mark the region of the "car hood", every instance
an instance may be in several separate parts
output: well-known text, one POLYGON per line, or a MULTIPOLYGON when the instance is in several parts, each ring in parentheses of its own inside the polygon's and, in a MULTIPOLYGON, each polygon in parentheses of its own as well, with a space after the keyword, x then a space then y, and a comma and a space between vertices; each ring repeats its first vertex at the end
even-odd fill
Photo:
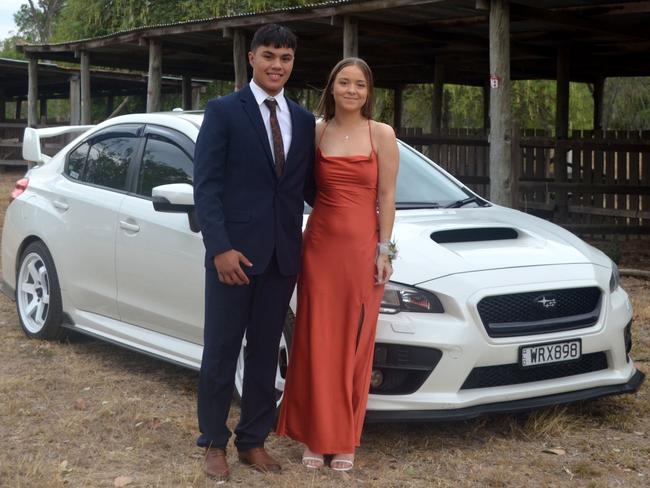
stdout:
POLYGON ((489 207, 451 209, 397 210, 393 234, 400 253, 394 264, 395 271, 392 280, 406 284, 416 284, 444 276, 455 274, 494 269, 565 264, 588 263, 609 267, 612 263, 607 256, 566 230, 545 220, 511 209, 494 205, 489 207))

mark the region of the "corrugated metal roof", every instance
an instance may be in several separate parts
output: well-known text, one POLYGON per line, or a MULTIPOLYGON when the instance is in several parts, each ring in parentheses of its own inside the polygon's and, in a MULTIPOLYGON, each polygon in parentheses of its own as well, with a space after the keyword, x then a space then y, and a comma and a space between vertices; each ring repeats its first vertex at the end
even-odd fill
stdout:
POLYGON ((197 19, 168 23, 153 24, 126 29, 95 37, 56 43, 34 44, 26 44, 26 46, 59 46, 74 43, 80 43, 89 41, 109 38, 115 36, 143 31, 155 28, 174 27, 186 25, 194 25, 204 23, 209 23, 232 19, 251 17, 263 14, 281 13, 308 10, 315 8, 332 7, 348 4, 357 3, 363 3, 364 0, 330 0, 332 1, 316 2, 304 5, 283 7, 267 10, 261 10, 253 11, 237 14, 233 14, 216 17, 197 19))

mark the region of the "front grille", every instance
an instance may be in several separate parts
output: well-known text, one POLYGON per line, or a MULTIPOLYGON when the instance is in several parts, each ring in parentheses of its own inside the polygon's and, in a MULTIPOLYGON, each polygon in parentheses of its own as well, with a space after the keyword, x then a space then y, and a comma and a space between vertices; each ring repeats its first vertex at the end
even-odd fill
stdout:
POLYGON ((474 368, 464 382, 461 389, 486 388, 520 384, 572 376, 607 369, 608 365, 605 352, 597 352, 583 355, 579 360, 569 363, 544 365, 525 369, 516 364, 481 367, 474 368))
POLYGON ((597 322, 599 316, 601 303, 601 290, 596 287, 548 290, 485 297, 477 304, 478 311, 489 337, 504 337, 539 334, 592 326, 597 322))

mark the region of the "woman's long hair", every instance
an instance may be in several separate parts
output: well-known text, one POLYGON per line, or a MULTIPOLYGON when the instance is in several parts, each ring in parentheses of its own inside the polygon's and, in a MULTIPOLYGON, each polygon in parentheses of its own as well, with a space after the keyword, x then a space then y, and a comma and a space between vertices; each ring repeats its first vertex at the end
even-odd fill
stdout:
POLYGON ((356 66, 360 68, 366 80, 368 91, 366 102, 361 109, 361 114, 368 119, 372 119, 372 112, 374 97, 374 84, 372 72, 369 66, 362 58, 350 57, 340 60, 334 67, 330 73, 326 86, 323 91, 317 109, 317 114, 327 120, 331 120, 335 115, 335 102, 332 91, 334 82, 338 73, 343 69, 349 66, 356 66))

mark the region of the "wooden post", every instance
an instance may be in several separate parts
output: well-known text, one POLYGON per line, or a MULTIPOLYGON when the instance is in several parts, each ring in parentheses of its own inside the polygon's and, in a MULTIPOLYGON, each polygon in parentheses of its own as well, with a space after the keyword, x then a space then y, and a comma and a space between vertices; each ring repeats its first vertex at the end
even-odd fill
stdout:
POLYGON ((482 87, 483 97, 483 129, 487 132, 490 126, 490 81, 486 80, 482 87))
POLYGON ((489 158, 490 198, 492 202, 501 205, 510 205, 512 201, 511 188, 512 180, 511 151, 512 118, 511 109, 510 58, 510 10, 508 0, 491 0, 489 16, 490 70, 491 75, 490 96, 490 141, 489 158))
POLYGON ((156 39, 149 39, 149 66, 148 75, 147 96, 146 109, 147 113, 153 112, 157 112, 161 110, 161 101, 162 53, 162 46, 160 40, 156 39))
MULTIPOLYGON (((561 142, 568 141, 569 123, 569 52, 567 47, 561 47, 558 51, 557 61, 556 100, 556 119, 555 138, 556 142, 554 162, 554 169, 556 181, 561 182, 567 182, 567 150, 565 146, 561 146, 561 142)), ((568 217, 568 203, 566 190, 561 190, 556 193, 557 213, 557 220, 564 223, 568 217)))
POLYGON ((91 123, 91 109, 90 64, 89 53, 86 51, 82 51, 80 55, 80 124, 85 125, 91 123))
POLYGON ((72 75, 69 80, 70 92, 70 119, 69 121, 70 125, 79 125, 81 122, 81 109, 80 86, 80 79, 79 75, 72 75))
POLYGON ((444 84, 444 66, 440 60, 436 58, 434 68, 434 81, 432 103, 432 120, 431 127, 432 133, 438 132, 442 125, 443 104, 444 84))
POLYGON ((233 40, 233 64, 235 73, 235 89, 236 91, 242 88, 248 81, 248 75, 247 70, 248 62, 245 33, 240 29, 235 29, 232 34, 233 40))
POLYGON ((343 25, 343 58, 352 57, 358 57, 358 23, 357 19, 345 15, 343 25))
POLYGON ((183 110, 192 110, 192 79, 190 75, 183 75, 182 80, 182 84, 181 88, 182 94, 182 106, 183 110))
POLYGON ((106 113, 106 118, 110 118, 110 117, 114 110, 114 97, 113 93, 110 93, 107 97, 105 115, 106 113))
POLYGON ((28 67, 28 119, 27 123, 29 127, 36 127, 38 124, 37 99, 38 101, 38 59, 30 57, 28 67))
POLYGON ((522 167, 520 141, 520 130, 517 124, 513 124, 511 142, 511 155, 512 171, 511 176, 512 180, 511 187, 511 207, 515 209, 519 209, 519 180, 522 167))
POLYGON ((19 98, 16 99, 15 114, 15 118, 16 120, 20 120, 21 119, 22 111, 22 103, 23 99, 19 98))
POLYGON ((192 104, 191 109, 195 110, 199 109, 201 102, 201 87, 192 87, 192 104))
POLYGON ((1 87, 0 90, 0 122, 4 122, 6 119, 6 99, 4 91, 1 87))
POLYGON ((396 133, 400 132, 402 128, 402 112, 403 102, 402 104, 403 86, 399 85, 394 88, 394 112, 393 127, 396 133))
POLYGON ((43 125, 47 125, 48 110, 47 109, 47 99, 45 96, 41 96, 39 101, 40 119, 40 123, 43 125))
POLYGON ((593 95, 594 101, 593 124, 593 130, 603 130, 603 100, 604 94, 605 78, 600 78, 593 83, 594 88, 593 95))

